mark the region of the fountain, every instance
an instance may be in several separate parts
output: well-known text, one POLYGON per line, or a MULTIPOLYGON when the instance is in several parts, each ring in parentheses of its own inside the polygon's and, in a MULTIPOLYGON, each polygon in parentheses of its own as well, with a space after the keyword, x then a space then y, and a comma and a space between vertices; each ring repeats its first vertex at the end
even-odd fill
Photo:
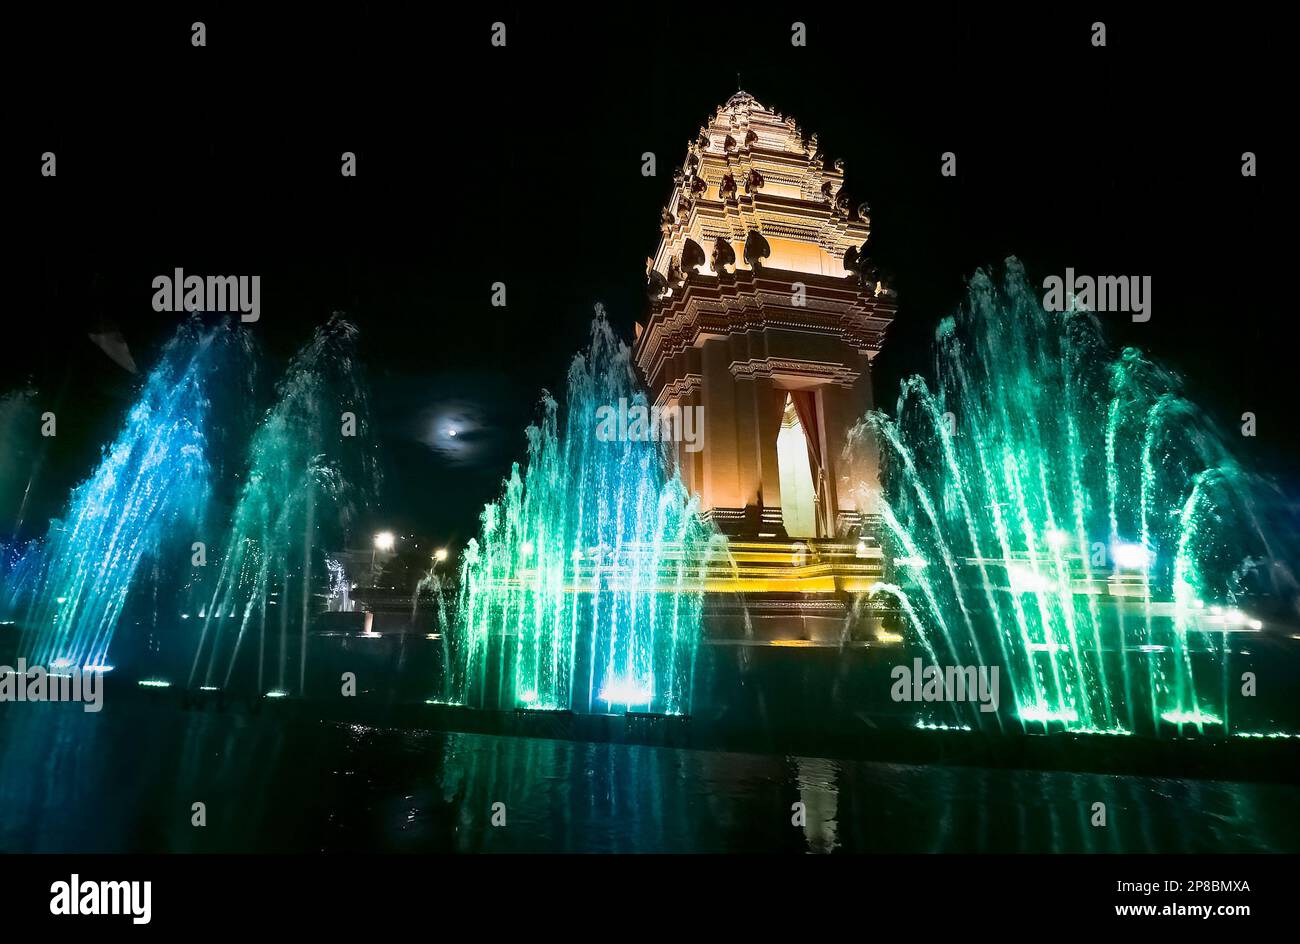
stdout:
POLYGON ((471 541, 463 557, 450 660, 456 702, 475 706, 591 712, 633 711, 683 715, 690 709, 703 591, 700 561, 709 544, 710 529, 699 519, 695 502, 673 471, 664 445, 649 441, 602 441, 596 436, 598 407, 624 401, 645 406, 627 347, 617 340, 598 306, 589 348, 570 365, 565 416, 551 396, 543 396, 541 421, 527 430, 527 460, 513 466, 500 498, 483 509, 480 535, 471 541))
MULTIPOLYGON (((1261 512, 1267 485, 1240 467, 1210 421, 1182 395, 1180 380, 1131 348, 1109 355, 1097 319, 1087 311, 1046 312, 1016 259, 1008 259, 1002 286, 983 270, 971 279, 966 307, 937 328, 935 387, 915 375, 903 383, 894 417, 873 411, 851 432, 849 450, 879 448, 886 461, 882 484, 855 483, 861 499, 879 507, 888 576, 869 596, 894 600, 910 641, 934 664, 1002 666, 1021 730, 1109 734, 1220 733, 1230 731, 1231 696, 1242 681, 1230 672, 1237 633, 1258 633, 1264 623, 1241 609, 1276 588, 1264 585, 1284 568, 1258 566, 1288 559, 1261 512)), ((950 705, 951 717, 919 719, 919 725, 968 729, 994 723, 972 705, 950 705)))
POLYGON ((291 362, 269 409, 249 438, 245 435, 257 393, 253 344, 249 333, 224 323, 208 328, 199 317, 190 318, 164 348, 116 438, 91 476, 72 492, 65 512, 39 541, 0 546, 0 618, 21 630, 15 654, 53 670, 114 668, 108 655, 121 623, 140 633, 121 653, 145 684, 165 685, 151 676, 190 669, 189 683, 211 688, 229 686, 250 628, 257 634, 257 687, 263 693, 268 676, 280 692, 290 688, 289 666, 296 662, 298 691, 304 686, 306 634, 317 584, 331 579, 319 548, 337 539, 356 503, 369 497, 378 469, 370 442, 367 397, 352 353, 357 329, 335 315, 291 362), (297 656, 288 651, 291 627, 298 639, 297 656), (275 649, 268 656, 268 619, 275 649), (225 536, 210 548, 208 534, 225 536))
POLYGON ((250 629, 257 635, 256 691, 282 693, 290 689, 290 663, 297 662, 297 691, 305 690, 307 627, 314 611, 312 600, 319 584, 330 585, 329 565, 318 552, 347 527, 357 504, 371 495, 378 478, 376 457, 371 449, 367 397, 354 356, 357 328, 335 314, 293 359, 276 389, 275 401, 253 433, 248 452, 247 477, 234 503, 214 582, 195 591, 201 598, 196 610, 202 626, 189 676, 189 687, 229 688, 250 629), (290 650, 290 625, 296 628, 299 643, 296 657, 290 650))
POLYGON ((72 491, 64 516, 51 522, 45 539, 5 550, 2 603, 22 631, 17 653, 50 669, 110 670, 108 654, 133 587, 148 559, 188 555, 189 544, 203 519, 211 489, 207 441, 211 407, 206 388, 212 374, 228 365, 236 345, 230 331, 205 329, 197 320, 190 320, 165 347, 116 439, 105 449, 102 460, 90 477, 72 491))

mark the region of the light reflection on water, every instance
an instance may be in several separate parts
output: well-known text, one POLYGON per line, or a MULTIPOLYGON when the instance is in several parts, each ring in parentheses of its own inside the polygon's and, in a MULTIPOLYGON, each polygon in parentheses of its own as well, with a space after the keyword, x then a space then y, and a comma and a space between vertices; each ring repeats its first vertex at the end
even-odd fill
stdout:
POLYGON ((74 705, 7 705, 0 713, 0 851, 212 851, 699 852, 732 851, 844 852, 1041 851, 1121 852, 1296 851, 1300 840, 1292 812, 1300 795, 1297 786, 877 763, 424 732, 120 705, 95 716, 74 705), (1106 803, 1108 827, 1090 825, 1092 803, 1106 803), (206 803, 208 826, 191 826, 192 803, 206 803), (506 826, 491 826, 492 804, 505 803, 506 826), (804 826, 793 825, 797 801, 807 809, 804 826))

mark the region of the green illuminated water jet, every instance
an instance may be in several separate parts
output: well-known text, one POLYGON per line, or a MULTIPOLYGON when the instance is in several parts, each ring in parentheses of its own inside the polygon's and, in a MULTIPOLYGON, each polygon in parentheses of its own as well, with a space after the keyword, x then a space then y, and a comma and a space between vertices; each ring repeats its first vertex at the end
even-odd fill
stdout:
MULTIPOLYGON (((1017 260, 1009 259, 1001 286, 984 270, 972 277, 965 307, 937 329, 934 386, 916 375, 903 383, 894 417, 873 411, 853 430, 848 449, 879 449, 883 457, 882 483, 856 483, 864 507, 878 508, 893 583, 879 585, 874 594, 895 600, 909 636, 936 663, 1002 665, 1023 728, 1099 733, 1227 730, 1231 718, 1228 669, 1232 632, 1259 630, 1259 621, 1242 612, 1253 562, 1278 556, 1257 512, 1259 482, 1241 469, 1204 415, 1183 397, 1179 379, 1129 348, 1112 357, 1094 316, 1085 311, 1046 312, 1017 260)), ((954 723, 989 724, 973 705, 952 708, 954 723)))
POLYGON ((528 452, 524 465, 515 464, 499 498, 483 510, 479 537, 471 541, 463 559, 451 659, 452 689, 462 703, 551 710, 689 712, 703 593, 700 562, 707 552, 710 530, 699 518, 696 503, 672 470, 665 446, 651 441, 602 441, 597 438, 597 409, 621 401, 644 404, 627 347, 618 341, 598 307, 588 350, 575 358, 568 375, 568 395, 563 418, 555 399, 543 397, 541 421, 527 430, 528 452))
POLYGON ((345 531, 357 506, 372 494, 379 475, 370 437, 367 393, 355 360, 356 327, 335 314, 293 359, 276 389, 275 402, 255 429, 248 450, 247 476, 237 496, 218 559, 215 580, 199 589, 197 613, 203 625, 189 675, 190 686, 229 687, 251 629, 256 635, 256 679, 259 693, 273 682, 280 693, 290 688, 289 665, 297 663, 297 691, 305 687, 307 626, 312 614, 315 588, 329 584, 328 567, 319 550, 345 531), (290 627, 298 633, 298 653, 290 652, 290 627))

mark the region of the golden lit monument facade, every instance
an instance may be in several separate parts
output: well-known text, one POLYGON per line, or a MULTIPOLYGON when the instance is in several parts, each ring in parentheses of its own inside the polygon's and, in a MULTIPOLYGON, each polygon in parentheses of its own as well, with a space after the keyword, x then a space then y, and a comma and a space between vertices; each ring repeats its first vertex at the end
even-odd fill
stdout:
POLYGON ((892 295, 865 254, 871 226, 867 205, 855 202, 845 190, 842 161, 827 167, 814 135, 806 138, 794 120, 770 110, 743 91, 731 96, 690 146, 683 166, 675 172, 673 194, 661 217, 662 240, 648 267, 649 317, 637 330, 635 357, 657 406, 703 407, 702 449, 678 454, 683 480, 701 498, 703 511, 724 532, 739 538, 825 538, 841 534, 861 522, 848 481, 875 481, 875 468, 845 468, 842 453, 848 431, 873 404, 871 366, 896 310, 892 295))

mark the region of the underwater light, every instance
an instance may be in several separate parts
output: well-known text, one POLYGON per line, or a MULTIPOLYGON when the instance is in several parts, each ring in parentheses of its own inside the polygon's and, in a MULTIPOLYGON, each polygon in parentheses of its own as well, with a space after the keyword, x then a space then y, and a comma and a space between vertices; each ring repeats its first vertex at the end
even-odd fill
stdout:
POLYGON ((220 691, 219 687, 215 686, 208 685, 199 686, 201 691, 220 691))
POLYGON ((272 690, 265 693, 265 698, 282 698, 287 697, 288 693, 282 690, 272 690))
POLYGON ((448 552, 446 548, 438 548, 434 553, 434 559, 439 562, 442 562, 446 560, 448 556, 448 552))
POLYGON ((1057 529, 1051 529, 1046 532, 1045 539, 1049 546, 1059 549, 1067 544, 1069 540, 1069 536, 1064 532, 1057 529))
POLYGON ((1224 631, 1239 630, 1247 629, 1251 631, 1260 631, 1263 627, 1263 622, 1250 616, 1237 608, 1225 608, 1219 605, 1212 605, 1208 607, 1209 615, 1205 622, 1222 626, 1224 631))
POLYGON ((389 531, 382 531, 375 534, 374 539, 374 546, 377 551, 391 551, 395 544, 395 536, 393 532, 389 531))
POLYGON ((1118 542, 1112 546, 1112 555, 1117 567, 1123 570, 1146 571, 1150 565, 1152 556, 1150 550, 1143 545, 1135 543, 1118 542))
POLYGON ((1046 576, 1022 565, 1013 565, 1006 568, 1011 591, 1015 593, 1038 593, 1047 592, 1052 589, 1052 583, 1046 576))
POLYGON ((113 671, 114 666, 101 663, 99 664, 89 664, 84 667, 82 671, 104 673, 113 671))
POLYGON ((1218 725, 1223 723, 1221 719, 1215 715, 1197 710, 1176 710, 1162 713, 1160 717, 1164 720, 1176 724, 1218 725))
POLYGON ((156 679, 144 679, 138 681, 138 685, 142 687, 153 688, 168 688, 172 685, 169 681, 156 679))
POLYGON ((622 677, 608 680, 602 688, 598 696, 599 700, 609 704, 636 705, 649 704, 653 699, 653 687, 622 677))
POLYGON ((1078 712, 1071 708, 1052 709, 1046 706, 1034 705, 1027 705, 1019 709, 1018 715, 1022 720, 1047 724, 1052 722, 1071 723, 1078 721, 1078 712))

